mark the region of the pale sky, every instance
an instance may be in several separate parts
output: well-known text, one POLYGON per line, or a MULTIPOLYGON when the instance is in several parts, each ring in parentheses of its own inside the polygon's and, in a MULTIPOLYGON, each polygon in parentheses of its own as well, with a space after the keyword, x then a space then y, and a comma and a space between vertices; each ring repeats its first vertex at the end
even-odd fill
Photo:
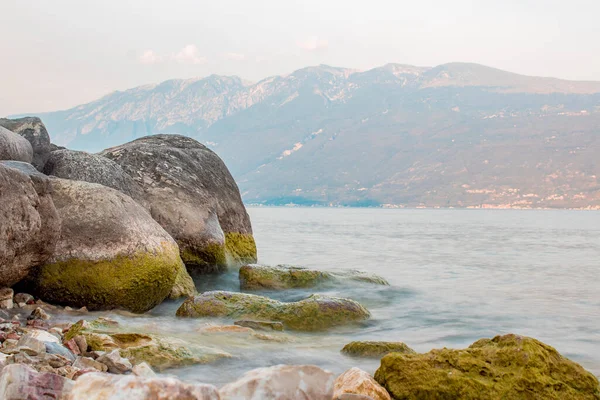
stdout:
POLYGON ((0 116, 64 109, 93 100, 110 92, 174 78, 202 77, 212 74, 235 75, 254 81, 276 74, 285 74, 309 65, 325 64, 350 68, 367 69, 392 62, 424 66, 433 66, 453 61, 474 62, 528 75, 549 76, 578 80, 600 80, 600 0, 365 0, 97 0, 0 0, 0 116))

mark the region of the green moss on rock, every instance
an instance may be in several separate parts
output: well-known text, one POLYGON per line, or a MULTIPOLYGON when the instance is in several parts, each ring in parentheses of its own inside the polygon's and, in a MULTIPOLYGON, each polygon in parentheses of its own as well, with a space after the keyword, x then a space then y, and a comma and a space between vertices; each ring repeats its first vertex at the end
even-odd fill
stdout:
POLYGON ((180 244, 180 252, 181 258, 189 271, 197 273, 205 273, 220 272, 225 270, 227 266, 227 261, 225 245, 216 243, 210 243, 201 248, 188 246, 180 244))
POLYGON ((375 374, 375 379, 396 399, 507 399, 550 399, 599 400, 600 396, 597 379, 579 365, 563 357, 553 348, 535 339, 510 334, 489 339, 482 339, 463 350, 442 349, 423 354, 409 354, 391 353, 382 358, 380 367, 375 374))
POLYGON ((255 263, 257 260, 257 250, 255 241, 253 235, 234 232, 225 233, 225 244, 227 257, 230 264, 237 264, 239 265, 247 263, 255 263))
POLYGON ((155 254, 142 252, 129 256, 123 255, 112 258, 95 261, 89 260, 70 259, 45 265, 39 268, 27 284, 36 295, 48 302, 76 307, 86 307, 91 310, 98 310, 120 308, 139 313, 145 312, 162 302, 169 294, 172 288, 181 263, 176 246, 164 245, 163 251, 155 254))
POLYGON ((249 294, 220 291, 212 291, 187 299, 177 311, 177 317, 227 317, 239 319, 253 319, 282 322, 286 328, 294 330, 307 331, 321 330, 368 319, 371 314, 362 306, 353 300, 319 295, 313 295, 301 301, 286 303, 259 296, 249 294))
POLYGON ((390 353, 395 352, 405 354, 415 354, 417 353, 405 344, 406 343, 398 342, 366 341, 354 341, 344 346, 341 353, 355 357, 376 358, 380 358, 390 353))
POLYGON ((196 295, 197 291, 193 280, 189 274, 185 266, 182 264, 178 270, 175 280, 175 282, 169 295, 169 299, 177 299, 183 297, 188 297, 196 295))

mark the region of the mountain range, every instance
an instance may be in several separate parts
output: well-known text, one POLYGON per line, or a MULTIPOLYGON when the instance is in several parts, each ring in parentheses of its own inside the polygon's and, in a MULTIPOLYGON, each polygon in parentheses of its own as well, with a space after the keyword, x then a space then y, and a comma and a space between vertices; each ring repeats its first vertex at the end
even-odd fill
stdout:
POLYGON ((231 170, 247 203, 278 205, 286 204, 409 207, 457 207, 600 208, 600 82, 584 82, 524 76, 476 64, 452 63, 431 68, 391 64, 365 71, 325 66, 308 67, 284 76, 275 76, 253 83, 234 76, 211 76, 197 79, 173 80, 112 93, 97 100, 68 110, 40 114, 56 144, 93 152, 143 136, 160 133, 179 133, 195 138, 219 154, 231 170))

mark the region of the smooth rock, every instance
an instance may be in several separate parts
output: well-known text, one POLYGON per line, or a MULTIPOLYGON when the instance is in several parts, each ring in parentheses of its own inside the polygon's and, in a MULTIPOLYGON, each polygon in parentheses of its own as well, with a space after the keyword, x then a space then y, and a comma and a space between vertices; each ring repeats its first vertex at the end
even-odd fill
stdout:
POLYGON ((73 339, 75 342, 81 354, 87 352, 88 346, 85 336, 81 335, 78 335, 73 338, 73 339))
POLYGON ((391 400, 389 393, 382 387, 366 372, 358 368, 351 368, 339 376, 334 383, 334 389, 333 400, 391 400))
POLYGON ((394 352, 405 354, 413 354, 417 353, 405 344, 401 342, 366 341, 354 341, 344 346, 344 348, 340 351, 344 354, 355 357, 376 358, 380 358, 387 354, 394 352))
POLYGON ((255 369, 248 372, 235 382, 225 385, 219 392, 223 400, 233 399, 256 400, 277 400, 290 399, 332 400, 335 375, 316 366, 306 365, 297 366, 281 365, 271 367, 255 369))
POLYGON ((161 302, 169 295, 179 271, 183 266, 176 243, 151 217, 143 208, 129 197, 113 189, 92 183, 52 178, 54 190, 53 199, 62 220, 61 236, 52 259, 31 274, 27 281, 27 286, 31 292, 49 302, 79 307, 85 306, 90 310, 120 308, 139 313, 147 311, 161 302))
POLYGON ((174 237, 180 247, 182 259, 190 271, 207 272, 224 269, 227 264, 232 263, 238 264, 256 262, 257 255, 249 217, 242 201, 237 185, 222 160, 212 151, 193 139, 178 135, 154 135, 141 138, 126 144, 103 151, 102 155, 115 161, 143 188, 145 201, 154 218, 174 237))
POLYGON ((217 390, 213 385, 195 384, 187 384, 173 378, 145 378, 132 375, 126 376, 120 376, 98 373, 88 373, 77 379, 68 400, 221 400, 217 390))
POLYGON ((13 289, 9 288, 0 288, 0 309, 12 309, 13 307, 13 296, 14 292, 13 289))
POLYGON ((37 355, 42 354, 46 352, 46 347, 45 343, 32 335, 28 333, 24 335, 19 339, 17 343, 17 347, 18 351, 23 352, 30 355, 37 355))
POLYGON ((33 159, 33 150, 31 144, 26 139, 15 133, 1 126, 0 127, 0 160, 4 160, 19 161, 27 163, 31 163, 33 159))
POLYGON ((293 330, 310 331, 320 330, 365 320, 370 317, 370 313, 358 303, 352 300, 321 295, 313 295, 301 301, 286 303, 260 296, 250 294, 219 291, 211 291, 187 299, 176 312, 178 317, 222 317, 276 321, 282 322, 285 327, 293 330))
POLYGON ((390 285, 387 281, 381 277, 363 272, 350 270, 337 272, 321 271, 302 267, 285 265, 270 266, 254 264, 249 264, 241 267, 239 271, 240 286, 242 290, 262 290, 266 289, 277 290, 297 288, 305 288, 314 287, 329 282, 349 280, 382 285, 390 285))
POLYGON ((150 366, 150 365, 145 362, 143 362, 134 366, 132 370, 132 374, 139 377, 148 378, 153 378, 157 376, 150 366))
MULTIPOLYGON (((0 167, 0 286, 10 287, 27 276, 32 268, 46 262, 53 253, 60 234, 60 226, 61 222, 51 196, 52 188, 50 180, 37 172, 29 174, 3 164, 0 167)), ((33 171, 36 170, 30 165, 26 163, 33 171)))
POLYGON ((119 350, 114 350, 99 357, 96 361, 100 363, 104 364, 108 367, 108 371, 115 374, 123 374, 131 371, 133 367, 131 363, 127 358, 121 357, 119 350))
POLYGON ((73 386, 73 381, 65 378, 53 373, 39 373, 27 366, 22 364, 12 364, 3 368, 0 375, 0 398, 4 400, 39 400, 64 399, 70 391, 73 386))
POLYGON ((71 351, 62 345, 57 343, 49 342, 45 342, 45 347, 46 353, 59 355, 68 359, 72 362, 75 361, 76 357, 71 351))
POLYGON ((563 357, 553 348, 543 343, 531 338, 510 334, 489 339, 480 339, 464 350, 442 349, 423 354, 409 354, 391 353, 382 358, 380 366, 375 375, 375 379, 396 399, 535 399, 584 399, 595 400, 600 398, 599 383, 596 377, 577 364, 563 357))
POLYGON ((234 321, 235 325, 251 328, 256 330, 273 331, 283 331, 284 329, 282 322, 270 321, 266 321, 244 320, 234 321))
POLYGON ((59 344, 61 340, 51 333, 43 330, 35 329, 33 329, 28 332, 27 332, 26 336, 32 337, 45 343, 55 343, 59 344))
POLYGON ((105 364, 88 357, 77 357, 73 364, 73 368, 74 367, 84 370, 88 370, 90 369, 102 372, 107 372, 109 367, 105 364))
POLYGON ((26 161, 22 161, 31 162, 37 170, 41 171, 51 151, 50 137, 45 126, 39 118, 35 117, 24 117, 26 118, 14 119, 0 119, 0 126, 1 126, 21 136, 29 142, 32 148, 32 160, 26 161))
POLYGON ((120 165, 105 157, 95 154, 91 154, 86 152, 70 150, 65 149, 52 152, 49 156, 43 171, 46 175, 51 175, 60 178, 78 181, 83 181, 98 184, 115 189, 129 196, 139 202, 143 202, 143 192, 140 186, 122 169, 120 165))
POLYGON ((32 304, 36 301, 32 295, 25 293, 16 293, 14 297, 14 301, 18 304, 32 304))

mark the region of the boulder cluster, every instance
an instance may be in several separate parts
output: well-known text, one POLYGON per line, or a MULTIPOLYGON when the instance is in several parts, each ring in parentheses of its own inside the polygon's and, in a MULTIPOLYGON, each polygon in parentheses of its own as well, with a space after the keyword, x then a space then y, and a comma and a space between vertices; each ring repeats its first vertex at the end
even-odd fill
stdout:
POLYGON ((190 275, 224 270, 229 265, 255 262, 257 258, 250 220, 235 182, 221 159, 213 152, 193 139, 176 135, 160 135, 147 137, 95 154, 61 148, 52 144, 44 124, 37 118, 0 119, 0 287, 17 287, 55 304, 99 310, 118 308, 140 313, 150 310, 165 299, 194 295, 195 288, 190 275))

